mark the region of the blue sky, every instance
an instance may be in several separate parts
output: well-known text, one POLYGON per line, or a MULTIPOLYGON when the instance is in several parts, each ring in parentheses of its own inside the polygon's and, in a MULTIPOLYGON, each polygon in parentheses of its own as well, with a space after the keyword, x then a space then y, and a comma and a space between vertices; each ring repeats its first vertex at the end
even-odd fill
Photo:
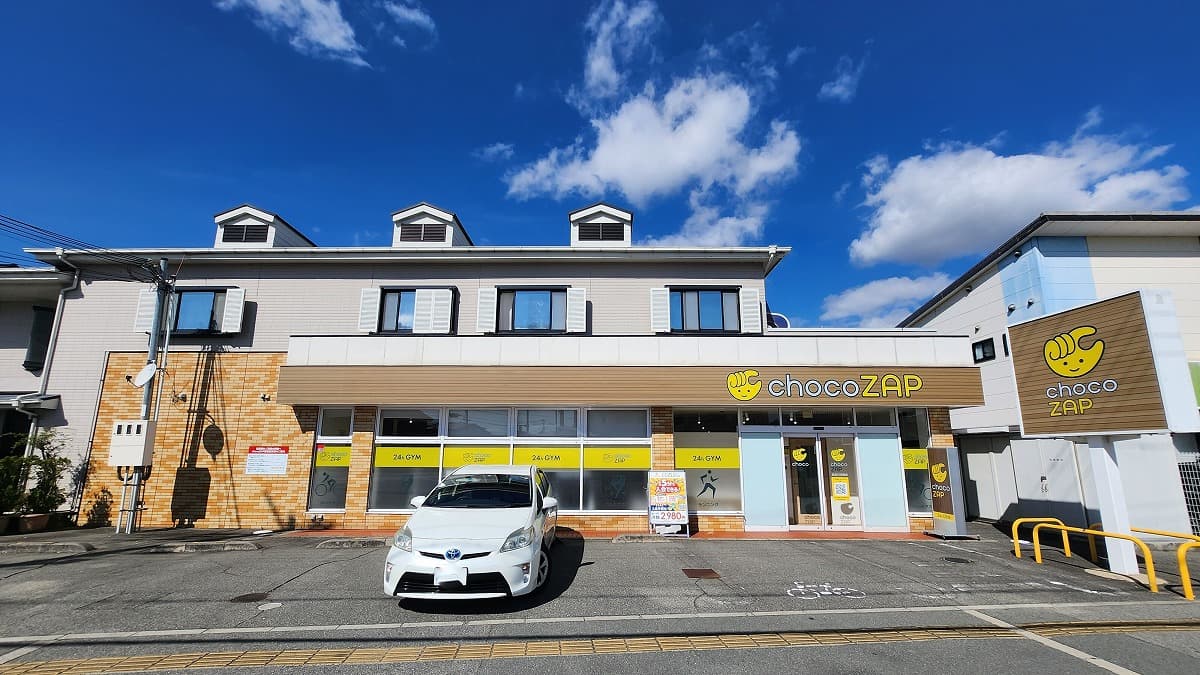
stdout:
MULTIPOLYGON (((215 212, 246 201, 279 213, 321 245, 387 245, 391 211, 423 199, 457 212, 479 245, 566 244, 568 210, 602 199, 635 211, 635 240, 668 245, 789 245, 794 251, 769 279, 768 301, 797 325, 891 325, 1043 210, 1184 210, 1197 204, 1200 144, 1193 35, 1200 7, 1186 3, 1084 3, 770 3, 614 1, 497 3, 399 0, 219 0, 215 2, 62 2, 0 3, 0 78, 7 96, 0 117, 0 212, 107 247, 209 246, 215 212)), ((0 236, 0 253, 29 244, 0 236)))

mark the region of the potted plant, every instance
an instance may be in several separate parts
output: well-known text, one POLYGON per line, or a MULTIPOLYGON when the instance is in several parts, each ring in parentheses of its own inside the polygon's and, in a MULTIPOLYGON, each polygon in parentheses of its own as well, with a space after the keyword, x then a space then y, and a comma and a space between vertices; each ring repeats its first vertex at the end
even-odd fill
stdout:
POLYGON ((24 487, 27 481, 32 458, 18 455, 0 458, 0 534, 4 534, 15 517, 15 512, 21 511, 25 495, 24 487))
POLYGON ((64 476, 71 464, 70 460, 62 456, 62 442, 55 429, 45 429, 25 437, 29 447, 33 448, 34 454, 24 458, 29 464, 23 484, 28 486, 20 504, 21 514, 18 521, 18 531, 22 533, 36 532, 46 528, 51 516, 66 500, 67 495, 61 484, 64 476))

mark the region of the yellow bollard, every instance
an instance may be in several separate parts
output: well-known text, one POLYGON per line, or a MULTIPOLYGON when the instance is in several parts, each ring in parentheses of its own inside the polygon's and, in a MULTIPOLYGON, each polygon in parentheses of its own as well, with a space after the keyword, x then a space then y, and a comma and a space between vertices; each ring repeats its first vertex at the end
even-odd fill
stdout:
MULTIPOLYGON (((1021 524, 1028 523, 1047 522, 1062 525, 1066 525, 1060 519, 1045 517, 1028 517, 1026 518, 1019 518, 1014 521, 1012 527, 1012 535, 1015 557, 1020 558, 1021 554, 1018 536, 1018 529, 1021 524)), ((1067 542, 1068 536, 1065 530, 1062 534, 1065 549, 1070 548, 1067 542)))
POLYGON ((1180 572, 1181 582, 1184 592, 1185 598, 1189 600, 1194 600, 1195 596, 1186 559, 1186 555, 1187 551, 1193 548, 1200 548, 1200 540, 1183 543, 1178 547, 1177 554, 1177 561, 1180 572))

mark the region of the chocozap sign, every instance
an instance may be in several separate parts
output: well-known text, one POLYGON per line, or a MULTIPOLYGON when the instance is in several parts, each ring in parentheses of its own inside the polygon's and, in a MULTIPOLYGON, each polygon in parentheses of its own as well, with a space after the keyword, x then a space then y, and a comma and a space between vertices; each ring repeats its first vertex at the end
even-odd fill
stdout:
POLYGON ((750 402, 764 392, 772 398, 817 398, 910 399, 924 388, 924 382, 921 376, 913 373, 870 373, 844 379, 832 378, 828 379, 795 377, 789 372, 782 377, 764 380, 757 369, 747 369, 729 373, 726 379, 727 388, 731 396, 738 401, 750 402))
POLYGON ((1136 292, 1011 326, 1009 335, 1024 433, 1032 435, 1076 435, 1166 429, 1167 423, 1141 298, 1136 292))

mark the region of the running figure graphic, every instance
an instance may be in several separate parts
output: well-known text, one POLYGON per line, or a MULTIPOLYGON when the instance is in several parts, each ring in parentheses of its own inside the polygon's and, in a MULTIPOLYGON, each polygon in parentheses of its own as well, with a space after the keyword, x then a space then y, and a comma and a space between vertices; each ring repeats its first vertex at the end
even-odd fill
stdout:
POLYGON ((714 476, 711 469, 699 478, 703 485, 702 489, 696 497, 698 499, 704 495, 706 491, 711 490, 713 499, 717 498, 715 483, 719 478, 714 476))

